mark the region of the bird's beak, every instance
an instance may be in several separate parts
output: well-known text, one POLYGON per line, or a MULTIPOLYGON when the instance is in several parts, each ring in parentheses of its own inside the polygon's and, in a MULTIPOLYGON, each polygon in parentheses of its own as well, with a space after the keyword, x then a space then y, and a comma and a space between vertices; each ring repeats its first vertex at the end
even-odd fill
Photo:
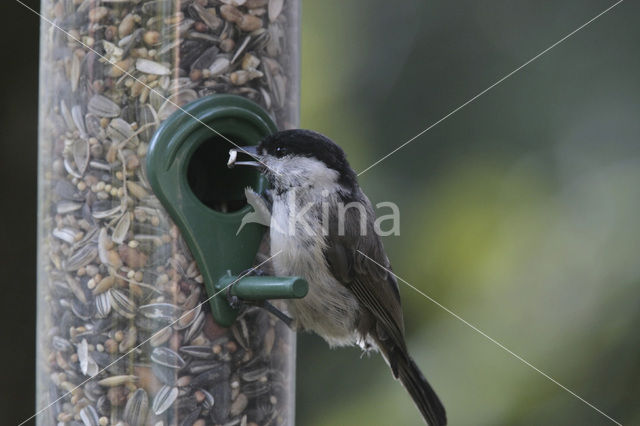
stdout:
POLYGON ((257 146, 246 146, 229 150, 229 159, 227 165, 230 169, 237 165, 249 166, 261 168, 263 165, 260 161, 260 156, 257 152, 257 146), (242 155, 254 159, 247 161, 237 161, 238 156, 242 155))

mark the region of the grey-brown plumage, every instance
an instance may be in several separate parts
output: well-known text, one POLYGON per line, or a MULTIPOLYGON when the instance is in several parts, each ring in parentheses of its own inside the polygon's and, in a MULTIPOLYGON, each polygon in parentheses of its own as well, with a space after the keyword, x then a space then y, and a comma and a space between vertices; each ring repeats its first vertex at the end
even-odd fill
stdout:
MULTIPOLYGON (((432 388, 408 353, 404 337, 404 328, 400 298, 396 278, 389 271, 391 267, 379 237, 362 238, 353 232, 354 228, 345 228, 346 234, 340 237, 332 225, 325 252, 328 265, 340 283, 352 291, 361 307, 357 328, 360 335, 373 340, 389 365, 395 378, 400 380, 411 396, 427 422, 431 425, 446 425, 445 409, 432 388)), ((357 198, 367 205, 368 225, 374 224, 370 202, 362 192, 357 198)))
POLYGON ((302 275, 309 283, 309 293, 304 299, 291 301, 290 308, 297 328, 315 331, 332 346, 347 345, 359 345, 366 350, 379 350, 390 367, 395 378, 402 382, 429 425, 446 425, 446 415, 443 405, 410 356, 405 343, 403 319, 398 286, 381 241, 374 228, 375 216, 370 202, 357 183, 356 175, 349 165, 341 148, 327 138, 317 133, 303 130, 291 130, 277 133, 265 139, 258 148, 256 158, 267 167, 262 170, 273 186, 272 212, 270 232, 272 260, 277 275, 302 275), (301 209, 305 209, 307 220, 304 224, 291 223, 291 216, 301 209), (362 206, 342 210, 344 221, 340 221, 340 205, 346 206, 351 204, 362 206))

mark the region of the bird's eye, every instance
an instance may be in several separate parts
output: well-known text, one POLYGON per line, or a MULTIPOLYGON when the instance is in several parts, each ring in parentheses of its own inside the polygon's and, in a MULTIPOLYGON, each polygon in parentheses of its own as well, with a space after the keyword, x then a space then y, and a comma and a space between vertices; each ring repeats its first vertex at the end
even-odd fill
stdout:
POLYGON ((275 153, 276 157, 280 158, 288 154, 288 149, 284 147, 280 146, 275 149, 275 153))

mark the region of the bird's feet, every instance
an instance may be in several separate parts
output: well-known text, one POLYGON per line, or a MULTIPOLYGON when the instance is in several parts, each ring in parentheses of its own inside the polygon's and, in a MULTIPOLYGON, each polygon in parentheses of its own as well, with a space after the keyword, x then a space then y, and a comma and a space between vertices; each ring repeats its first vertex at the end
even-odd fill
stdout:
POLYGON ((230 306, 234 309, 239 309, 242 304, 249 304, 245 301, 241 301, 237 296, 232 295, 232 287, 242 278, 249 276, 261 276, 265 275, 263 270, 253 267, 244 270, 239 274, 237 279, 226 287, 226 294, 227 300, 230 306))
POLYGON ((296 331, 294 324, 294 319, 290 317, 286 314, 277 308, 269 302, 265 300, 261 302, 258 306, 266 310, 277 318, 284 322, 292 331, 296 331))

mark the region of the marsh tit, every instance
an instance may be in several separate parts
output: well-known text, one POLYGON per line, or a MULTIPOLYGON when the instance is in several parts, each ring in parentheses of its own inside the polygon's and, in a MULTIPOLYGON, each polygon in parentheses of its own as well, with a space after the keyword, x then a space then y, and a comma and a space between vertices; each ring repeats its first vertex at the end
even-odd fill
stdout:
POLYGON ((293 329, 314 331, 332 346, 358 345, 366 351, 378 350, 390 367, 395 378, 401 381, 429 425, 445 425, 447 421, 444 407, 408 352, 404 336, 403 317, 397 281, 392 273, 390 263, 374 225, 375 217, 371 203, 358 184, 356 174, 349 164, 342 149, 328 138, 318 133, 306 130, 289 130, 276 133, 266 138, 257 147, 246 147, 230 155, 229 166, 242 165, 258 167, 270 183, 271 210, 270 241, 272 255, 278 253, 272 260, 275 273, 280 276, 301 276, 309 282, 309 292, 305 298, 287 301, 289 312, 293 317, 293 329), (238 161, 237 156, 244 153, 254 157, 247 161, 238 161))

